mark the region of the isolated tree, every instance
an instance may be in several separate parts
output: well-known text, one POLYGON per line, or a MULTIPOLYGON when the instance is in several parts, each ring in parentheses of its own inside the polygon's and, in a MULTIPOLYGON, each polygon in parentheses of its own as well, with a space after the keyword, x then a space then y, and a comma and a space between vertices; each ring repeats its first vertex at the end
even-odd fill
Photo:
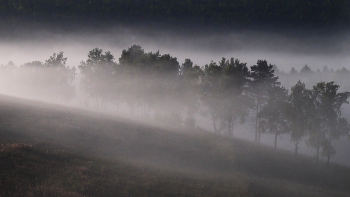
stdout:
POLYGON ((266 103, 268 95, 268 90, 280 84, 281 83, 277 82, 278 78, 274 76, 274 74, 273 65, 269 64, 268 64, 266 60, 258 60, 256 65, 252 66, 251 67, 251 78, 253 79, 251 83, 250 84, 250 94, 253 99, 254 99, 255 103, 255 142, 260 142, 260 136, 262 127, 260 127, 259 123, 261 122, 260 119, 259 114, 262 108, 266 103))
POLYGON ((300 74, 305 75, 315 74, 314 73, 313 69, 312 71, 311 68, 309 66, 305 65, 300 71, 300 74))
POLYGON ((298 74, 298 70, 297 72, 296 69, 293 67, 292 67, 289 73, 291 75, 298 74))
POLYGON ((275 138, 274 147, 276 150, 277 144, 277 140, 278 136, 289 131, 288 126, 287 120, 288 98, 288 91, 283 87, 276 85, 268 90, 268 96, 266 104, 262 108, 259 114, 260 121, 260 125, 263 131, 274 134, 275 138))

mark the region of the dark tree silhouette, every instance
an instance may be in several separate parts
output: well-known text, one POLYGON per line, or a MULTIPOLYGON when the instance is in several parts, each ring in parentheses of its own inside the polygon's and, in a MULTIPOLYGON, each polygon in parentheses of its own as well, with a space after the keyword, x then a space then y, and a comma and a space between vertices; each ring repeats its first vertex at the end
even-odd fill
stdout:
POLYGON ((268 90, 268 94, 267 103, 262 108, 258 117, 261 118, 260 125, 263 132, 269 131, 267 132, 274 134, 275 138, 274 147, 276 150, 277 146, 277 140, 278 136, 289 131, 288 128, 287 118, 288 108, 288 91, 284 87, 278 86, 274 86, 268 90))
POLYGON ((102 49, 96 48, 88 52, 88 58, 85 62, 83 61, 80 63, 79 68, 82 76, 81 79, 81 87, 88 96, 92 98, 96 99, 97 108, 99 108, 99 99, 103 100, 101 101, 105 108, 107 101, 111 101, 113 92, 113 83, 115 79, 115 70, 116 64, 114 61, 114 56, 108 51, 104 53, 102 49))
POLYGON ((260 142, 260 136, 262 127, 260 127, 259 122, 260 124, 260 119, 259 114, 262 108, 266 103, 268 95, 268 90, 273 87, 280 84, 281 83, 277 82, 278 78, 274 76, 274 74, 273 65, 269 64, 268 64, 266 60, 258 60, 256 65, 252 66, 251 67, 251 78, 253 79, 250 85, 250 94, 251 96, 255 101, 255 142, 260 142))
POLYGON ((59 52, 61 53, 55 53, 47 60, 46 60, 44 65, 45 69, 49 69, 47 75, 51 78, 50 81, 52 81, 52 87, 54 90, 53 94, 57 93, 56 97, 59 99, 67 101, 71 100, 75 95, 75 86, 72 85, 72 83, 75 78, 76 71, 74 67, 70 69, 66 64, 67 58, 63 57, 63 52, 59 52))
POLYGON ((244 118, 248 115, 249 99, 245 93, 249 81, 248 77, 250 73, 245 63, 241 63, 238 59, 231 58, 229 61, 224 58, 219 63, 219 65, 213 62, 205 66, 204 72, 205 74, 202 83, 202 95, 201 99, 212 119, 215 133, 221 133, 223 132, 227 135, 232 136, 234 123, 239 116, 244 123, 244 118))
POLYGON ((205 109, 204 111, 205 115, 209 115, 213 123, 214 131, 216 134, 220 134, 223 128, 223 125, 218 125, 217 127, 217 121, 219 120, 222 108, 222 101, 221 103, 222 98, 221 91, 222 91, 221 86, 222 81, 223 77, 222 78, 223 72, 223 68, 219 66, 214 62, 209 63, 211 64, 205 65, 204 74, 205 72, 205 74, 201 82, 201 100, 203 104, 205 109))
POLYGON ((159 50, 155 53, 151 52, 147 53, 138 45, 133 45, 127 50, 123 50, 121 57, 119 59, 120 65, 124 72, 124 77, 126 77, 124 81, 125 87, 127 94, 125 98, 132 111, 137 108, 148 109, 152 109, 157 117, 162 118, 167 117, 175 121, 180 120, 180 109, 177 102, 180 96, 179 91, 179 71, 180 67, 177 58, 173 57, 169 54, 160 55, 159 50), (165 113, 170 112, 170 115, 165 113))
POLYGON ((185 117, 184 123, 186 126, 191 127, 195 127, 196 122, 195 115, 198 111, 200 106, 199 98, 200 94, 199 89, 200 81, 204 74, 203 70, 198 66, 197 65, 193 66, 193 62, 189 59, 185 59, 185 61, 182 65, 180 69, 180 82, 181 101, 185 107, 186 119, 185 117))
MULTIPOLYGON (((123 90, 124 88, 123 99, 129 106, 132 114, 133 113, 137 104, 141 106, 140 102, 145 105, 150 98, 146 95, 142 95, 150 90, 148 90, 150 82, 148 77, 151 72, 151 63, 155 63, 156 60, 160 53, 155 54, 151 53, 147 55, 141 47, 137 45, 132 45, 128 50, 123 50, 120 58, 119 59, 119 63, 123 72, 122 76, 123 90)), ((147 108, 147 106, 144 107, 147 108)))
POLYGON ((304 75, 308 75, 316 73, 312 70, 311 69, 309 66, 305 65, 300 71, 300 74, 304 75))
POLYGON ((292 67, 289 73, 291 75, 298 74, 298 70, 297 72, 294 67, 292 67))
POLYGON ((294 144, 295 148, 295 156, 299 155, 298 154, 299 145, 302 140, 307 134, 308 129, 309 129, 311 124, 316 124, 317 120, 312 115, 314 112, 313 108, 313 104, 311 96, 311 91, 306 89, 305 84, 300 81, 295 85, 291 88, 290 101, 288 108, 288 112, 287 114, 289 126, 290 130, 291 140, 294 144))
POLYGON ((317 149, 317 161, 319 156, 319 149, 322 148, 322 156, 327 157, 327 168, 330 161, 330 157, 336 153, 334 146, 332 145, 332 141, 340 137, 348 134, 349 130, 349 126, 346 119, 341 117, 342 107, 343 103, 348 103, 347 100, 349 98, 350 94, 349 92, 345 92, 337 93, 339 86, 331 82, 326 83, 324 82, 320 82, 313 87, 313 96, 317 112, 318 117, 320 121, 319 128, 310 135, 309 144, 317 149))

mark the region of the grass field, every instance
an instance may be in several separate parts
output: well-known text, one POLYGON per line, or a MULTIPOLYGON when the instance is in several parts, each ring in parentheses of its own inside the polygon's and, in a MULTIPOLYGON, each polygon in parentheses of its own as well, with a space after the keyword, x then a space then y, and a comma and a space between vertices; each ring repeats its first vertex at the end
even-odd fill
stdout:
POLYGON ((89 196, 245 196, 350 196, 350 171, 348 167, 332 164, 327 171, 323 163, 317 165, 313 159, 302 155, 296 158, 289 152, 280 150, 276 151, 269 147, 237 139, 231 139, 198 130, 190 131, 183 130, 179 131, 167 129, 116 117, 109 116, 73 108, 5 96, 1 95, 0 100, 0 197, 15 196, 70 196, 74 197, 89 196))

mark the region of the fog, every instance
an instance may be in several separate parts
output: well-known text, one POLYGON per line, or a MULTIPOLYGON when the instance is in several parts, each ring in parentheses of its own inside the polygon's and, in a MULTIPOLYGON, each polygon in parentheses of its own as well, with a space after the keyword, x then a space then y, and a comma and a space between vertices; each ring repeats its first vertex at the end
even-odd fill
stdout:
POLYGON ((109 29, 93 30, 72 30, 72 32, 56 32, 48 29, 39 31, 33 30, 18 30, 11 39, 1 39, 0 56, 3 64, 13 60, 17 66, 27 62, 37 60, 44 60, 55 52, 63 51, 68 59, 67 65, 72 66, 79 65, 80 61, 85 59, 89 50, 96 47, 102 48, 105 51, 111 51, 117 58, 123 49, 126 49, 134 44, 140 45, 147 51, 155 51, 159 50, 163 54, 170 54, 175 57, 177 57, 179 62, 183 62, 185 58, 189 58, 196 64, 203 66, 211 61, 218 61, 223 57, 232 57, 237 58, 249 65, 255 64, 258 59, 266 59, 269 63, 277 65, 282 70, 289 72, 290 68, 295 67, 298 71, 306 64, 315 70, 327 66, 334 69, 338 69, 349 65, 350 59, 349 33, 336 31, 333 33, 326 33, 316 30, 308 31, 272 32, 248 30, 227 31, 226 29, 213 31, 211 30, 194 31, 194 34, 188 31, 160 29, 149 29, 145 27, 138 28, 132 27, 112 27, 109 29))
MULTIPOLYGON (((69 103, 74 106, 85 107, 92 110, 96 110, 95 101, 84 94, 80 86, 81 74, 78 68, 82 61, 86 61, 88 52, 96 47, 112 53, 117 63, 123 51, 135 44, 140 45, 146 53, 159 51, 161 55, 166 54, 176 57, 180 65, 188 58, 192 60, 194 64, 202 67, 212 61, 217 62, 223 57, 229 58, 233 57, 238 59, 249 67, 255 65, 258 59, 265 60, 270 64, 276 65, 281 72, 289 73, 293 66, 298 72, 307 64, 314 72, 326 66, 330 69, 337 70, 344 67, 350 70, 350 47, 349 42, 350 36, 348 32, 325 33, 315 30, 311 31, 279 32, 274 32, 247 30, 227 31, 227 29, 206 32, 205 30, 190 33, 181 30, 153 29, 129 27, 110 27, 112 28, 92 31, 86 29, 69 32, 56 32, 52 30, 18 30, 13 37, 0 40, 0 63, 4 65, 11 61, 18 67, 28 62, 37 61, 45 62, 54 53, 64 52, 64 57, 68 57, 66 65, 77 69, 77 74, 72 84, 75 85, 75 96, 69 103)), ((250 114, 244 124, 235 123, 232 136, 254 141, 254 122, 250 114)), ((350 155, 346 153, 350 148, 350 143, 346 137, 342 137, 336 144, 336 154, 332 161, 350 166, 350 155)), ((117 111, 122 115, 140 120, 140 112, 131 113, 126 103, 121 102, 119 106, 111 103, 107 105, 108 110, 99 109, 100 112, 109 113, 117 111)), ((3 93, 32 99, 51 100, 39 94, 27 95, 23 89, 18 89, 18 83, 2 89, 3 93)), ((181 104, 176 103, 176 99, 168 99, 166 103, 156 102, 159 111, 170 111, 163 114, 170 114, 178 109, 181 104), (168 103, 175 104, 170 108, 168 103)), ((214 130, 210 119, 197 112, 196 117, 196 126, 210 131, 214 130)), ((294 147, 290 140, 290 136, 285 134, 278 137, 278 147, 293 151, 294 147)), ((303 142, 300 146, 300 153, 315 156, 315 149, 307 146, 303 142)), ((262 134, 261 143, 273 146, 274 135, 262 134)), ((300 79, 285 80, 280 76, 282 84, 288 89, 300 79)), ((150 114, 144 113, 143 117, 156 116, 157 111, 153 109, 150 114)), ((308 88, 323 80, 305 82, 308 88)), ((349 119, 350 111, 348 106, 343 114, 349 119)), ((54 100, 55 103, 66 104, 62 101, 54 100)), ((305 75, 305 81, 311 78, 305 75)), ((343 88, 348 84, 340 84, 343 88)), ((147 83, 146 79, 139 78, 147 83)), ((337 79, 328 79, 328 81, 337 79)))

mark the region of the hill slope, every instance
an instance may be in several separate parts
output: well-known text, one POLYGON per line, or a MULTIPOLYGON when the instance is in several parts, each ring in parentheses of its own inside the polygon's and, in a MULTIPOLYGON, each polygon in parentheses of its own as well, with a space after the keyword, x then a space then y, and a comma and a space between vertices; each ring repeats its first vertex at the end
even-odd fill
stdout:
POLYGON ((276 151, 267 147, 236 139, 228 139, 208 133, 199 131, 173 131, 154 126, 147 125, 120 118, 111 117, 78 109, 19 99, 1 95, 0 100, 0 119, 1 123, 0 138, 1 147, 0 152, 0 196, 349 196, 350 168, 333 164, 329 170, 325 170, 323 165, 317 166, 311 158, 301 156, 295 159, 291 153, 284 151, 276 151))

